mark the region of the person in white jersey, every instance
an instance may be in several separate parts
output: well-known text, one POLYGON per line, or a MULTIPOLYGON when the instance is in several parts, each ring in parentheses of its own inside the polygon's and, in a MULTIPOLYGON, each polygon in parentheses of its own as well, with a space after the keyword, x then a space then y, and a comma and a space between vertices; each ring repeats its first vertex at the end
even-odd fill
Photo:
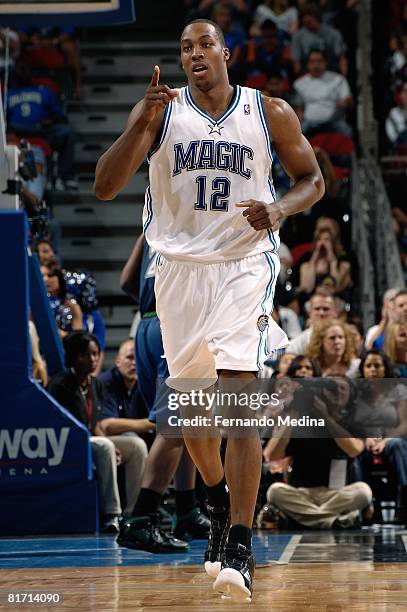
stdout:
MULTIPOLYGON (((241 383, 253 381, 267 355, 287 342, 285 334, 271 318, 274 288, 279 269, 277 250, 279 221, 284 217, 307 209, 320 199, 324 192, 324 182, 311 146, 303 136, 295 113, 284 100, 264 98, 259 91, 229 84, 227 69, 228 53, 221 30, 209 20, 196 20, 187 25, 181 34, 181 61, 188 80, 188 86, 175 90, 159 82, 160 68, 155 66, 150 84, 143 99, 132 109, 126 130, 98 160, 94 187, 97 197, 103 200, 113 199, 127 183, 148 155, 150 182, 146 195, 143 221, 146 240, 159 253, 155 285, 157 308, 170 375, 169 386, 178 390, 209 387, 219 378, 219 383, 233 379, 241 383), (272 153, 273 147, 293 183, 289 192, 276 202, 271 176, 272 153)), ((224 467, 219 453, 220 437, 190 437, 184 430, 185 445, 202 476, 207 491, 211 530, 205 557, 205 570, 215 578, 214 589, 236 600, 251 600, 254 566, 251 545, 251 530, 260 477, 262 456, 260 440, 256 436, 229 437, 224 467)), ((131 523, 124 526, 127 540, 131 535, 131 523)))

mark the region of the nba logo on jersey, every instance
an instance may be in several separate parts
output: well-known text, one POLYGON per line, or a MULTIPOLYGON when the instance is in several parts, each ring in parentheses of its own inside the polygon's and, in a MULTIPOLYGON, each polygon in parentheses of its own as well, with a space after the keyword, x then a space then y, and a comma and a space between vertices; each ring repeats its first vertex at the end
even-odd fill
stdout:
POLYGON ((244 114, 246 115, 250 115, 250 104, 244 104, 244 114))

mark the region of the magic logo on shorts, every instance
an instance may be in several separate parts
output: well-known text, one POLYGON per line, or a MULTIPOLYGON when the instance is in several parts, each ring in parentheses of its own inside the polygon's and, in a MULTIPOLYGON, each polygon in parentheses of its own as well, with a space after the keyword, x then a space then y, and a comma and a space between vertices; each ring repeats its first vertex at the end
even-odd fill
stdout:
POLYGON ((266 328, 268 324, 268 319, 269 319, 268 315, 263 314, 263 315, 260 316, 257 321, 257 326, 259 330, 259 331, 263 332, 266 328))

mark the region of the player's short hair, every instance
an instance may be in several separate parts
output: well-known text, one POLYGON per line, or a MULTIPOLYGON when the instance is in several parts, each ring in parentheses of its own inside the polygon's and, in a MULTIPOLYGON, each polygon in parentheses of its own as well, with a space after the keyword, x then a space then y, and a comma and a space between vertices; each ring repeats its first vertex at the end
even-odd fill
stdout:
POLYGON ((222 46, 222 47, 226 47, 226 45, 224 35, 222 30, 219 25, 211 20, 207 19, 199 18, 201 19, 197 19, 193 20, 186 24, 185 28, 196 23, 206 23, 214 27, 217 36, 222 46))

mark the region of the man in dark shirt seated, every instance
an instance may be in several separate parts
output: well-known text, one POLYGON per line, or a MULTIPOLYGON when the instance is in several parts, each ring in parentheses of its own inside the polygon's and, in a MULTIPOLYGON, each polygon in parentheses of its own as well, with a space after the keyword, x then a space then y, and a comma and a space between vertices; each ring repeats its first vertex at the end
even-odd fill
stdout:
MULTIPOLYGON (((358 525, 359 513, 365 510, 365 518, 371 518, 373 512, 371 507, 372 491, 366 482, 355 482, 347 484, 353 458, 359 455, 364 449, 364 441, 351 436, 340 424, 338 417, 329 413, 325 402, 320 397, 314 397, 312 411, 324 419, 326 429, 323 434, 325 437, 315 438, 293 437, 302 433, 298 431, 294 432, 291 426, 283 426, 273 432, 274 437, 270 439, 264 451, 265 461, 273 461, 287 457, 292 457, 292 470, 290 476, 290 484, 278 482, 271 485, 267 493, 268 502, 275 506, 283 515, 308 528, 333 529, 351 528, 358 525)), ((342 379, 343 383, 348 385, 347 379, 342 379)), ((297 412, 293 417, 299 417, 297 412)))
POLYGON ((99 381, 103 384, 104 392, 104 397, 101 426, 107 435, 119 434, 124 432, 143 433, 148 433, 155 430, 155 424, 145 418, 148 413, 137 385, 137 376, 135 364, 135 354, 134 343, 133 339, 127 339, 120 345, 115 362, 115 366, 110 370, 99 375, 99 381))

